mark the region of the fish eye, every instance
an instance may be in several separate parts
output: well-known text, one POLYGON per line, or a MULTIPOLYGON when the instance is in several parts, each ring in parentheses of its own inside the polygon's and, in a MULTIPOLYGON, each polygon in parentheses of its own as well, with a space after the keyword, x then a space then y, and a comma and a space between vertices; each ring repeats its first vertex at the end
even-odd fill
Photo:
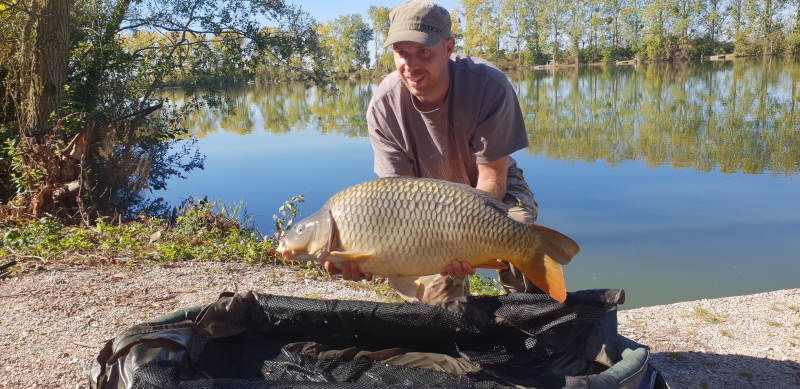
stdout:
POLYGON ((296 229, 296 232, 300 234, 302 234, 304 231, 304 226, 302 225, 298 225, 296 229))

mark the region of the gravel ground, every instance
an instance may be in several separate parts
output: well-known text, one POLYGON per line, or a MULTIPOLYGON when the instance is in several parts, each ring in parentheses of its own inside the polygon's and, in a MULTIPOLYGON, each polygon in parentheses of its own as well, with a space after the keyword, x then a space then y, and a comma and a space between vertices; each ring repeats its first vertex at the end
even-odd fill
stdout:
MULTIPOLYGON (((91 362, 105 341, 112 338, 127 327, 179 309, 210 303, 223 291, 255 291, 284 295, 338 299, 375 300, 379 297, 368 287, 348 286, 339 280, 314 280, 286 267, 250 266, 236 264, 187 262, 165 266, 151 264, 130 269, 120 265, 90 266, 75 264, 45 264, 34 273, 5 279, 0 282, 0 388, 86 388, 91 362)), ((652 348, 654 365, 663 373, 673 388, 800 388, 800 288, 747 296, 682 303, 623 311, 619 313, 620 333, 652 348)))

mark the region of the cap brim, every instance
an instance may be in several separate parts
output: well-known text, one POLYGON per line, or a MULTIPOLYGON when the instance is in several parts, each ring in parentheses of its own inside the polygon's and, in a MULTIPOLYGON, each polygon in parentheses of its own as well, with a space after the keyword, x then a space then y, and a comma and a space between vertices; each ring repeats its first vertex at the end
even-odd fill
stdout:
POLYGON ((428 46, 433 46, 439 43, 442 38, 437 35, 427 33, 422 31, 412 30, 406 30, 404 31, 399 31, 389 34, 383 45, 384 49, 385 48, 394 43, 406 41, 418 43, 428 46))

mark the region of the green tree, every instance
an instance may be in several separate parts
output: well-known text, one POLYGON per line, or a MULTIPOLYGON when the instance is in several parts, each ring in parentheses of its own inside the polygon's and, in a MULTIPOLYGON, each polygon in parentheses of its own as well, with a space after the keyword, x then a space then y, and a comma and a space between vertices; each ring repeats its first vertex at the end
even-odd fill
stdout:
POLYGON ((671 23, 670 14, 669 9, 671 5, 668 0, 653 0, 643 9, 643 19, 645 26, 643 37, 644 39, 644 45, 643 49, 645 57, 652 60, 658 60, 671 59, 670 37, 667 28, 671 23))
POLYGON ((570 52, 574 63, 577 64, 580 62, 580 45, 581 39, 584 37, 586 28, 586 22, 587 8, 585 4, 577 2, 569 2, 566 6, 566 29, 570 44, 570 52))
POLYGON ((513 48, 517 58, 518 65, 521 65, 520 54, 522 51, 526 33, 529 28, 530 14, 530 10, 527 5, 525 0, 502 0, 500 4, 500 12, 501 20, 508 24, 506 30, 509 36, 511 44, 513 48))
POLYGON ((370 62, 368 44, 372 37, 373 31, 363 20, 360 14, 341 15, 334 20, 327 22, 318 30, 322 36, 323 42, 330 52, 332 60, 332 70, 341 73, 349 73, 360 68, 367 68, 370 62))
MULTIPOLYGON (((8 54, 0 56, 0 69, 8 70, 2 86, 6 91, 3 107, 14 106, 14 120, 0 123, 21 135, 34 135, 37 145, 27 140, 19 143, 28 163, 37 164, 32 158, 49 158, 77 132, 91 145, 87 151, 75 152, 79 165, 47 164, 47 177, 34 185, 36 199, 45 198, 51 189, 83 171, 89 188, 83 201, 96 209, 131 216, 138 211, 133 204, 147 196, 147 190, 164 188, 168 178, 202 166, 202 155, 188 143, 186 149, 175 143, 182 133, 181 120, 192 110, 205 106, 218 107, 222 101, 220 89, 227 81, 240 81, 251 77, 260 64, 271 61, 282 63, 304 81, 325 84, 324 64, 313 21, 308 15, 280 0, 266 2, 191 0, 156 0, 97 2, 85 0, 22 1, 0 0, 0 20, 13 22, 3 25, 2 51, 8 54), (190 99, 180 106, 173 105, 159 92, 164 86, 177 83, 189 86, 190 99), (260 27, 265 18, 274 26, 268 29, 260 27), (313 64, 297 62, 297 58, 316 60, 313 64), (44 142, 45 135, 54 133, 57 138, 44 142), (162 106, 160 114, 145 116, 162 106), (50 150, 41 154, 30 150, 50 150)), ((10 178, 2 172, 0 178, 4 183, 10 178)))
POLYGON ((380 48, 387 37, 390 25, 389 15, 392 9, 384 6, 370 6, 368 10, 368 17, 372 23, 374 46, 374 54, 376 67, 377 67, 380 55, 386 52, 380 48))
POLYGON ((548 46, 549 42, 550 51, 550 55, 553 60, 558 60, 560 56, 561 46, 561 36, 565 23, 565 11, 566 3, 559 0, 545 0, 541 2, 541 12, 538 13, 537 18, 540 26, 544 27, 543 31, 539 35, 539 42, 541 46, 548 46))

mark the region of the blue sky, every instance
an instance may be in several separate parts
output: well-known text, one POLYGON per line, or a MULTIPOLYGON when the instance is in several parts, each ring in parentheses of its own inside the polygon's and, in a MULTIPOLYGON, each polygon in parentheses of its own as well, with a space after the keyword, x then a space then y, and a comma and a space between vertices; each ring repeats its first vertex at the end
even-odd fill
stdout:
MULTIPOLYGON (((341 15, 357 13, 365 17, 365 22, 369 23, 366 13, 369 7, 373 5, 378 6, 385 6, 391 8, 402 3, 405 0, 348 0, 344 1, 330 0, 297 0, 293 3, 300 6, 319 22, 324 22, 332 20, 341 15)), ((458 0, 441 0, 436 2, 442 5, 449 11, 458 3, 458 0)), ((286 1, 291 3, 291 0, 286 1)))

